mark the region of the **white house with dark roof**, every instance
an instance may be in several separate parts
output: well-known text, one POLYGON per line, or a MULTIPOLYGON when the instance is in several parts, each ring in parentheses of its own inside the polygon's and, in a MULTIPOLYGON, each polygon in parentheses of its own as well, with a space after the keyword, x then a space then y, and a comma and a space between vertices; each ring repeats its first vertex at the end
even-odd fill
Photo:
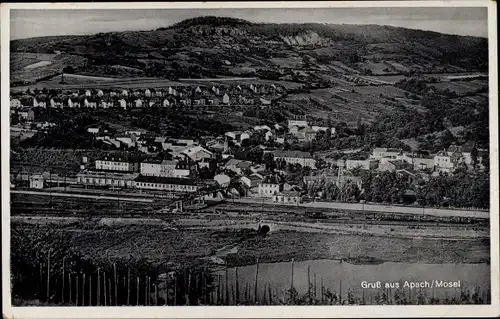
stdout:
POLYGON ((136 160, 129 157, 109 156, 105 156, 95 161, 95 169, 98 170, 117 171, 138 172, 140 169, 139 163, 136 160))
POLYGON ((213 153, 207 150, 201 146, 195 146, 187 148, 183 151, 182 152, 182 153, 193 161, 195 162, 200 161, 205 158, 213 158, 213 153))
POLYGON ((276 175, 271 175, 263 178, 261 182, 259 183, 258 188, 258 194, 263 197, 271 197, 278 194, 282 191, 283 191, 284 185, 280 178, 276 175))

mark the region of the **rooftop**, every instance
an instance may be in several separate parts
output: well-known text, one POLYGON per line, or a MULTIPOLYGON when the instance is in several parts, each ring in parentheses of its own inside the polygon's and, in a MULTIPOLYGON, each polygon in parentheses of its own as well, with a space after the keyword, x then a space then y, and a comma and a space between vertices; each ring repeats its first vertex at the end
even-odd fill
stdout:
POLYGON ((167 177, 163 177, 149 176, 140 175, 134 180, 137 182, 155 183, 159 184, 163 184, 184 185, 196 185, 196 184, 193 180, 180 178, 167 177))

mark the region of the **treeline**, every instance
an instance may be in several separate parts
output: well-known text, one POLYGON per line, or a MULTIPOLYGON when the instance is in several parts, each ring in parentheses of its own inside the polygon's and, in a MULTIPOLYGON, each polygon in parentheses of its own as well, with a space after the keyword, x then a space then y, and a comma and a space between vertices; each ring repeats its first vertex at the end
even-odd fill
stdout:
POLYGON ((38 131, 31 137, 20 142, 19 146, 23 148, 37 147, 75 149, 90 149, 94 148, 108 150, 115 148, 108 145, 99 140, 95 140, 95 136, 87 131, 89 126, 97 126, 111 133, 114 131, 111 127, 94 116, 87 114, 83 114, 77 111, 71 111, 62 113, 57 110, 50 110, 37 111, 35 118, 39 121, 45 121, 55 123, 56 127, 51 127, 44 131, 38 131))
POLYGON ((473 173, 464 170, 460 170, 452 174, 441 174, 437 176, 430 176, 429 180, 425 180, 418 176, 414 177, 393 172, 382 172, 378 173, 366 172, 362 173, 363 186, 364 192, 361 196, 361 198, 371 202, 398 204, 409 204, 416 203, 419 205, 429 207, 455 207, 459 208, 463 207, 487 209, 490 205, 489 200, 489 171, 473 173))

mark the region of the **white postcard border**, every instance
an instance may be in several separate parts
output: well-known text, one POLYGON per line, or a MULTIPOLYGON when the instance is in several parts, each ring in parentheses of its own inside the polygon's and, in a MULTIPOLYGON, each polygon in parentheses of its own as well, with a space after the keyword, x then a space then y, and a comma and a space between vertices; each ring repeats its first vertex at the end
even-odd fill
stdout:
POLYGON ((203 3, 199 2, 183 3, 25 3, 1 4, 1 93, 2 197, 2 290, 4 309, 4 318, 181 318, 243 318, 247 317, 266 318, 270 317, 283 318, 351 317, 355 318, 368 317, 461 317, 500 316, 499 241, 499 205, 498 196, 499 192, 498 171, 498 95, 496 5, 496 1, 363 1, 315 2, 222 2, 203 3), (10 9, 170 9, 263 8, 358 8, 381 7, 488 7, 489 70, 490 142, 490 199, 491 281, 491 305, 379 306, 208 306, 128 307, 11 307, 10 276, 10 235, 9 152, 10 148, 9 111, 9 65, 10 9))

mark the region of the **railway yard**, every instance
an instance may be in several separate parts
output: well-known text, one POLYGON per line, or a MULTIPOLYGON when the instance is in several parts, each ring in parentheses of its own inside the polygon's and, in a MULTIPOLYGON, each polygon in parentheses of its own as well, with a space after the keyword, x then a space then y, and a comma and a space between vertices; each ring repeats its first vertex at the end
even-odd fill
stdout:
POLYGON ((132 255, 138 255, 158 263, 166 258, 175 264, 195 263, 202 258, 208 258, 216 251, 229 245, 237 247, 237 253, 228 257, 228 263, 235 265, 252 264, 255 251, 259 251, 262 259, 268 262, 317 258, 336 259, 362 259, 367 257, 381 261, 430 262, 483 262, 489 260, 489 219, 358 211, 282 206, 239 203, 227 201, 194 206, 186 205, 182 212, 174 210, 176 199, 143 197, 146 201, 128 201, 113 199, 109 196, 102 198, 85 198, 15 193, 11 194, 11 218, 13 227, 19 231, 40 232, 50 229, 72 237, 71 241, 83 252, 94 258, 116 258, 132 255), (265 224, 270 227, 270 235, 263 239, 256 235, 258 227, 265 224), (170 248, 163 247, 168 241, 170 248), (195 245, 199 248, 191 249, 195 245))

